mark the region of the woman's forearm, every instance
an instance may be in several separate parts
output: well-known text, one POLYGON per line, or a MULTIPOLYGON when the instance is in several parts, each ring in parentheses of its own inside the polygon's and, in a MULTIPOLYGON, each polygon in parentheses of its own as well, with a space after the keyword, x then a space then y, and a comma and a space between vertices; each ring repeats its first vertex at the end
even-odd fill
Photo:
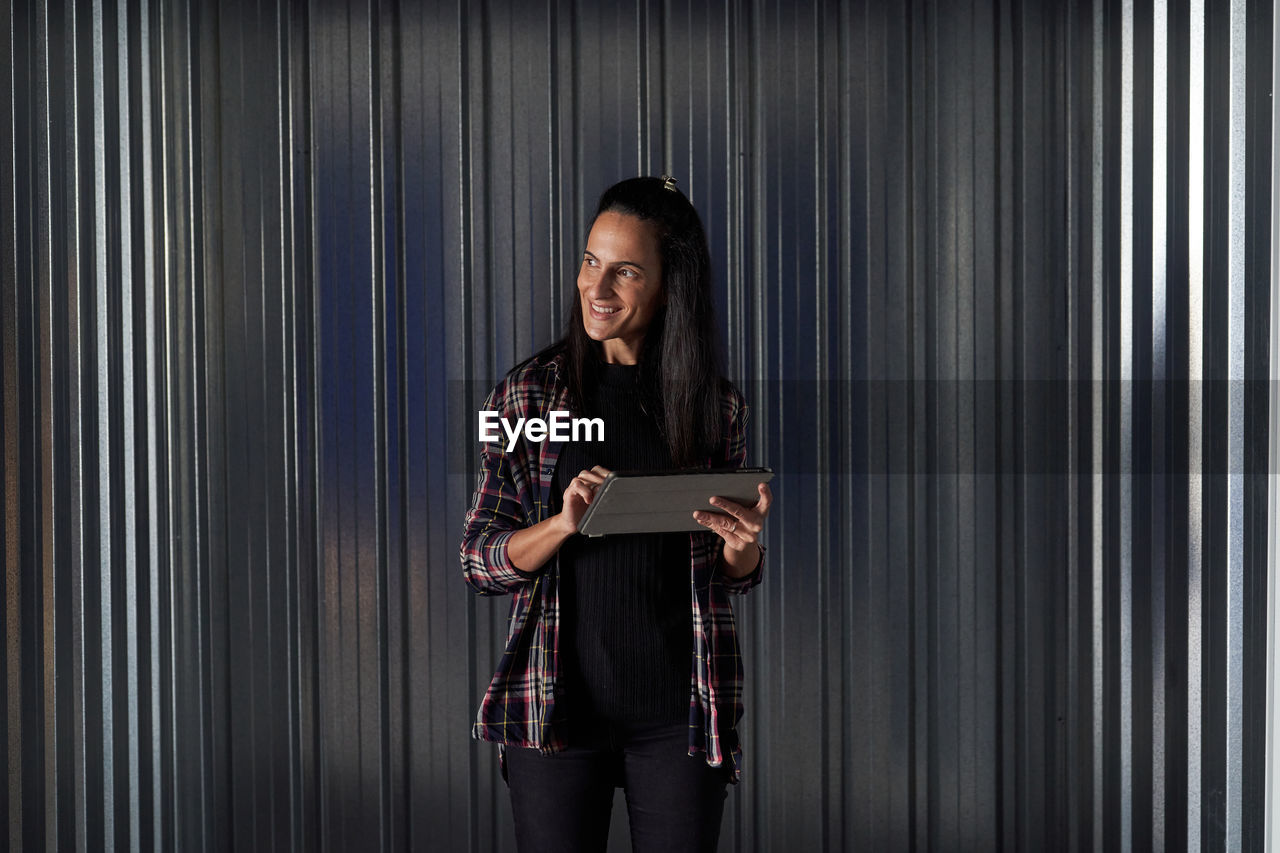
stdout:
POLYGON ((740 578, 750 574, 759 564, 762 557, 762 553, 759 547, 754 545, 737 550, 729 547, 727 543, 722 546, 723 573, 733 578, 740 578))
POLYGON ((573 528, 567 526, 562 512, 529 527, 518 530, 507 541, 507 557, 514 566, 522 572, 533 573, 542 567, 558 550, 565 541, 577 531, 573 528))

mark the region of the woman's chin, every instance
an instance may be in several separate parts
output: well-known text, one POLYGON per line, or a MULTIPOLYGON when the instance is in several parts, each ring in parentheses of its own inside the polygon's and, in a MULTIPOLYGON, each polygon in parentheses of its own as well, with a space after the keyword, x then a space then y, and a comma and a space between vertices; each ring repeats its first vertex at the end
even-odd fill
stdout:
POLYGON ((584 330, 589 338, 597 342, 603 342, 617 336, 613 332, 612 324, 598 323, 589 323, 584 324, 584 330))

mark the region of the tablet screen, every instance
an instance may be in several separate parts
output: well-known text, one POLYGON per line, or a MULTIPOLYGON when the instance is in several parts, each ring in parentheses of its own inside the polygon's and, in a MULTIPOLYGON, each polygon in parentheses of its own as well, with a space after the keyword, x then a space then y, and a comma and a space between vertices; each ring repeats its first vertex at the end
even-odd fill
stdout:
POLYGON ((751 507, 758 499, 757 484, 769 482, 774 475, 770 468, 758 467, 728 470, 636 472, 611 472, 605 479, 579 523, 578 531, 590 537, 619 533, 694 531, 705 531, 706 527, 694 520, 692 513, 696 510, 719 512, 708 500, 716 495, 751 507))

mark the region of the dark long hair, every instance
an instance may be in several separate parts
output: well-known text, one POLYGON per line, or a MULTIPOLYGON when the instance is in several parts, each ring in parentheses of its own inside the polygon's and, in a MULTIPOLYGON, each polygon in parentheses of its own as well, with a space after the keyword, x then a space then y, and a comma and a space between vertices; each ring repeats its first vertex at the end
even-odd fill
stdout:
MULTIPOLYGON (((705 232, 697 211, 681 191, 657 177, 636 177, 616 183, 602 194, 587 232, 601 213, 614 212, 635 217, 655 226, 659 240, 665 304, 658 308, 646 332, 639 358, 639 389, 642 405, 653 413, 676 466, 696 467, 721 441, 719 409, 721 374, 712 304, 712 278, 710 254, 705 232)), ((563 354, 571 407, 578 411, 596 379, 597 365, 603 359, 601 345, 586 335, 580 297, 575 288, 563 338, 533 357, 563 354)))

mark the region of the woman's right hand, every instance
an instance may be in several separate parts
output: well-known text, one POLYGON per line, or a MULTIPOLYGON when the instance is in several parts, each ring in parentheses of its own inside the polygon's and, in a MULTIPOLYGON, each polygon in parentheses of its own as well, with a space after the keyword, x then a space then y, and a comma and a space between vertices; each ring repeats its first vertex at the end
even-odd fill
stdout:
POLYGON ((598 465, 588 470, 584 469, 570 481, 563 493, 562 510, 557 516, 563 531, 570 535, 577 532, 579 522, 593 499, 597 489, 611 471, 598 465))
POLYGON ((531 526, 515 530, 507 541, 507 557, 518 571, 528 574, 536 572, 555 554, 566 540, 576 534, 579 521, 594 497, 595 491, 610 471, 600 466, 580 472, 570 483, 563 493, 563 506, 560 512, 544 519, 531 526))

